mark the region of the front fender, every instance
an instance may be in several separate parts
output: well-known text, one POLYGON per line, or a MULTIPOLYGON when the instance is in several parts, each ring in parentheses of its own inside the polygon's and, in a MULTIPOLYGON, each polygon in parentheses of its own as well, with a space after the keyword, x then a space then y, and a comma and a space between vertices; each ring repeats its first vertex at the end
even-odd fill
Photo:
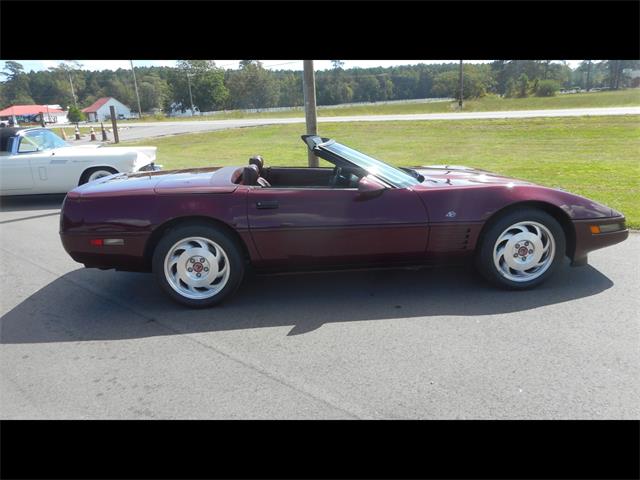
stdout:
POLYGON ((619 215, 609 207, 584 197, 556 189, 534 185, 510 184, 478 187, 452 187, 448 189, 437 188, 431 189, 423 189, 418 191, 428 209, 431 222, 459 223, 464 222, 484 222, 501 210, 513 205, 526 202, 533 202, 551 205, 560 209, 572 220, 613 217, 619 215))

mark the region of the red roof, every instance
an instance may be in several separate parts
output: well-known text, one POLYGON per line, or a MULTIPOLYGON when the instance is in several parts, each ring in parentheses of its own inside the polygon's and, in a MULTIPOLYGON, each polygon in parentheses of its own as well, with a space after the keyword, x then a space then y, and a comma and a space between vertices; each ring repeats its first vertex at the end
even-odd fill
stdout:
POLYGON ((49 107, 46 105, 15 105, 6 108, 0 111, 0 117, 10 116, 14 115, 18 116, 23 115, 36 115, 42 113, 64 113, 64 111, 59 109, 49 107))
POLYGON ((93 104, 86 108, 82 109, 82 112, 87 113, 93 113, 95 112, 109 100, 113 97, 102 97, 94 102, 93 104))

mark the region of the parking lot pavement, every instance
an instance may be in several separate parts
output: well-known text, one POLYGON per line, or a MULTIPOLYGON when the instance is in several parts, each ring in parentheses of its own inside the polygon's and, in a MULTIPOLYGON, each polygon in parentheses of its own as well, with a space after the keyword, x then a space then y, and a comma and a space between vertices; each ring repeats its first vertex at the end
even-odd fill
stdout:
POLYGON ((2 200, 0 215, 0 418, 13 418, 637 418, 640 414, 640 327, 638 291, 640 284, 640 235, 633 233, 625 243, 593 253, 590 267, 562 268, 550 282, 531 292, 506 292, 487 286, 463 268, 311 274, 249 278, 229 302, 208 310, 189 310, 171 302, 160 292, 151 275, 83 269, 65 254, 58 237, 58 214, 61 197, 2 200))

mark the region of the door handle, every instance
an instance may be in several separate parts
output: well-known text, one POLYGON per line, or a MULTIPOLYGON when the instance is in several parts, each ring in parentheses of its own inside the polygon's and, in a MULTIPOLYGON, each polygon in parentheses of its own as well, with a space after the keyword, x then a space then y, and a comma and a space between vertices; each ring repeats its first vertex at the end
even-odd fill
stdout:
POLYGON ((258 201, 255 206, 259 209, 275 209, 279 208, 279 202, 276 200, 272 200, 268 201, 258 201))

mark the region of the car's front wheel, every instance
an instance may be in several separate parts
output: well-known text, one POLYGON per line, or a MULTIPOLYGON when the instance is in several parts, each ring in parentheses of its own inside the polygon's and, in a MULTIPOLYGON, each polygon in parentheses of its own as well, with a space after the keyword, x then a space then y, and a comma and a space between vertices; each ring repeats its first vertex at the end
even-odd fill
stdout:
POLYGON ((208 307, 219 303, 233 293, 239 285, 244 275, 244 261, 242 253, 238 245, 225 230, 212 225, 186 225, 169 231, 160 241, 154 251, 152 262, 153 272, 164 291, 177 302, 190 307, 199 308, 208 307))
POLYGON ((113 174, 118 173, 115 169, 108 167, 97 167, 86 170, 82 175, 79 181, 79 186, 84 184, 113 174))
POLYGON ((555 218, 541 210, 529 208, 508 213, 489 226, 483 235, 476 256, 476 265, 479 271, 486 279, 499 286, 511 289, 524 289, 534 287, 545 281, 562 261, 565 255, 565 236, 562 227, 555 218))

